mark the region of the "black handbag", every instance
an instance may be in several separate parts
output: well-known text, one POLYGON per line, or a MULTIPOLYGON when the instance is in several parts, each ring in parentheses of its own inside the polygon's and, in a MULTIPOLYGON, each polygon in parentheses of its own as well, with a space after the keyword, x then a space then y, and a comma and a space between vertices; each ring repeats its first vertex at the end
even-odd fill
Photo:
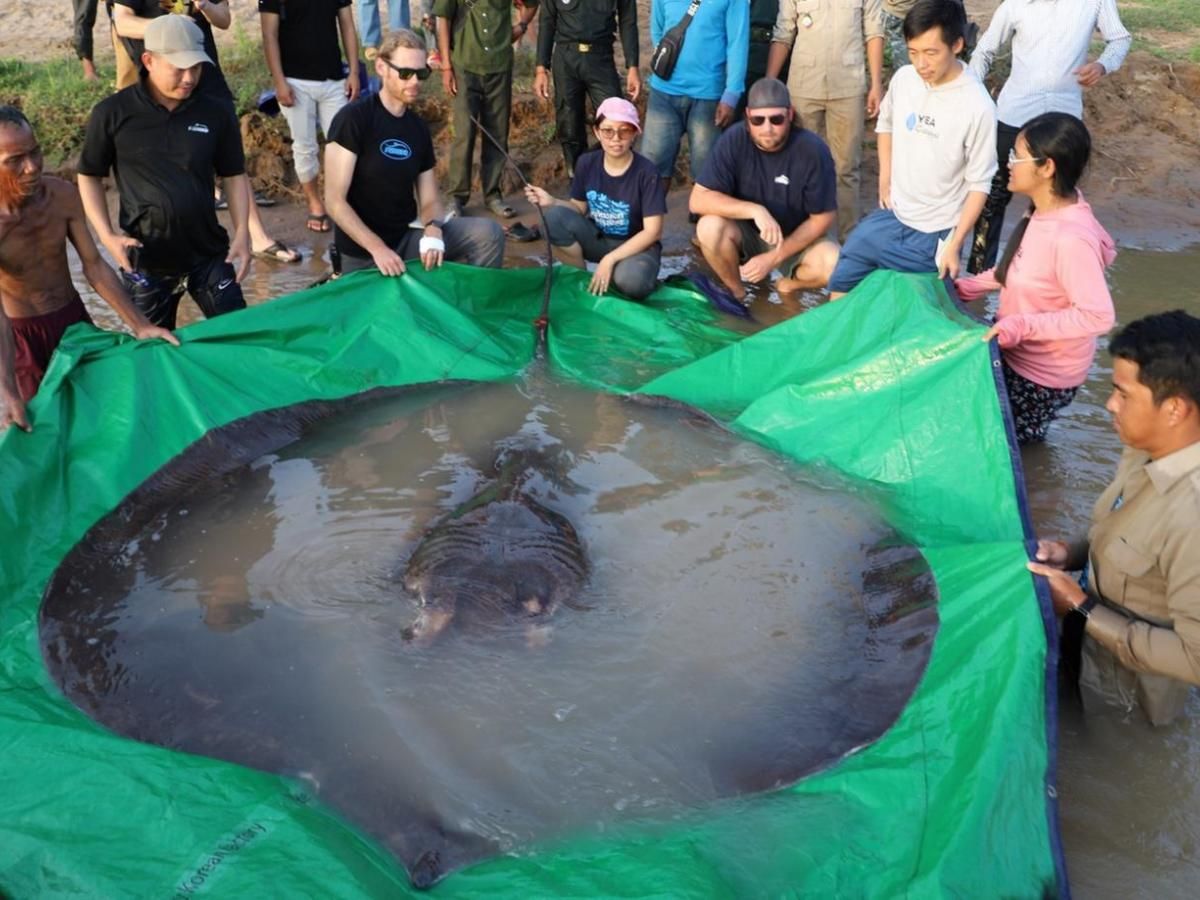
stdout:
POLYGON ((650 68, 654 74, 665 80, 669 80, 673 72, 683 45, 686 32, 700 6, 701 0, 692 0, 682 20, 666 32, 653 52, 650 63, 650 68))

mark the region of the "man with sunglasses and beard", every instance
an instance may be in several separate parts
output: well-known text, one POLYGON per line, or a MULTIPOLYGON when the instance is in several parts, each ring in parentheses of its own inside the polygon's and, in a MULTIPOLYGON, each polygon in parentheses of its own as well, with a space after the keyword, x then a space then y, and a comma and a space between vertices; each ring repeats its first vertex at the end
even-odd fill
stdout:
POLYGON ((24 406, 37 390, 53 352, 67 328, 76 323, 92 321, 73 284, 64 243, 69 240, 78 253, 84 275, 99 294, 113 308, 139 339, 159 338, 178 345, 177 339, 167 330, 153 326, 131 302, 118 277, 100 255, 88 229, 78 190, 67 181, 42 175, 42 153, 31 125, 20 111, 10 106, 0 106, 0 431, 10 424, 29 429, 24 406))
POLYGON ((447 260, 499 269, 503 261, 504 232, 494 220, 459 216, 447 221, 434 173, 435 157, 429 126, 410 108, 420 95, 420 84, 430 76, 424 41, 411 31, 402 29, 388 33, 373 64, 382 84, 379 92, 345 106, 333 120, 326 149, 325 204, 335 224, 335 246, 340 256, 342 273, 375 266, 384 276, 401 276, 406 270, 405 259, 419 258, 427 271, 447 260), (410 227, 416 219, 422 227, 410 227))
POLYGON ((836 173, 829 149, 819 137, 796 124, 787 87, 776 78, 762 78, 749 89, 744 127, 729 128, 719 139, 690 196, 690 211, 700 216, 695 234, 705 259, 730 295, 721 299, 745 303, 745 282, 759 283, 777 269, 783 274, 775 285, 780 292, 824 288, 837 260, 838 245, 826 235, 836 223, 836 173))

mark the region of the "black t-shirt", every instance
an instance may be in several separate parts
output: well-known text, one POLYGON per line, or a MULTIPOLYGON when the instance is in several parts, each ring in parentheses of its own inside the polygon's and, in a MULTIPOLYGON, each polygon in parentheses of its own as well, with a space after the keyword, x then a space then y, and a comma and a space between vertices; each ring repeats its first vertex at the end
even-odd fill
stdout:
POLYGON ((739 199, 758 203, 766 207, 779 224, 786 237, 811 215, 836 209, 836 174, 831 154, 826 144, 813 132, 793 126, 787 142, 778 152, 764 153, 754 144, 744 123, 738 123, 725 131, 716 142, 698 182, 705 187, 739 199))
MULTIPOLYGON (((234 97, 219 67, 219 58, 211 25, 203 13, 196 9, 189 0, 187 7, 187 13, 202 31, 205 51, 215 65, 204 64, 198 89, 201 93, 222 98, 232 102, 234 97)), ((160 0, 115 0, 116 5, 121 5, 129 8, 140 18, 153 19, 168 13, 161 6, 160 0)), ((120 39, 135 64, 141 67, 141 58, 144 48, 144 40, 121 37, 120 39)))
POLYGON ((607 237, 629 238, 643 230, 645 216, 665 215, 667 210, 664 190, 656 166, 643 156, 635 152, 629 168, 619 176, 612 176, 604 169, 604 150, 597 149, 586 153, 579 157, 571 187, 571 198, 588 202, 588 216, 607 237))
POLYGON ((228 236, 217 221, 214 203, 215 175, 226 177, 244 174, 245 166, 238 122, 230 103, 196 92, 171 112, 156 103, 150 95, 144 74, 139 82, 100 101, 91 112, 78 167, 80 174, 102 178, 114 171, 120 198, 119 228, 142 242, 139 266, 152 274, 183 274, 199 263, 228 252, 228 236))
MULTIPOLYGON (((316 81, 341 80, 343 76, 342 57, 339 43, 338 10, 351 6, 349 0, 258 0, 259 13, 273 13, 279 15, 279 29, 278 36, 283 74, 289 78, 316 81)), ((393 0, 393 2, 407 2, 407 0, 393 0)))
MULTIPOLYGON (((400 117, 393 116, 384 106, 377 93, 343 107, 335 116, 329 132, 329 140, 356 154, 357 158, 347 197, 349 204, 367 226, 390 247, 396 247, 405 236, 409 226, 417 214, 416 188, 419 175, 435 166, 434 148, 428 126, 410 108, 400 117)), ((369 258, 370 254, 335 226, 335 244, 340 252, 358 258, 369 258)))

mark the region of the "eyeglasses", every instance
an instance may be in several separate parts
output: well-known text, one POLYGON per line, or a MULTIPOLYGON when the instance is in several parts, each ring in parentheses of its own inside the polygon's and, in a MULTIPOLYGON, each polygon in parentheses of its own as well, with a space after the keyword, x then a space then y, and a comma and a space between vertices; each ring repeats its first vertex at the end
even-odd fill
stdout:
POLYGON ((610 139, 619 139, 624 140, 632 138, 636 133, 636 129, 629 127, 622 128, 600 127, 597 132, 601 138, 610 139))
POLYGON ((428 66, 417 69, 400 67, 395 65, 381 56, 376 57, 381 61, 389 68, 396 72, 400 80, 406 81, 415 76, 421 81, 427 80, 431 74, 431 70, 428 66))
POLYGON ((747 118, 750 124, 756 127, 760 127, 769 121, 770 125, 778 126, 784 124, 788 118, 786 114, 773 114, 769 115, 748 115, 747 118))
POLYGON ((1010 149, 1007 157, 1008 165, 1010 166, 1023 163, 1032 162, 1040 162, 1044 161, 1045 157, 1034 157, 1020 158, 1016 156, 1015 149, 1010 149))

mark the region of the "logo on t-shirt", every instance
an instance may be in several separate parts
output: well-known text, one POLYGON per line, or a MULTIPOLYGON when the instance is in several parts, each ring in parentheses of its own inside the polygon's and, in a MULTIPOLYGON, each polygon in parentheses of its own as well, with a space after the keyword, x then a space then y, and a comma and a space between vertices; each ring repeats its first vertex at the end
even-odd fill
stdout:
POLYGON ((786 174, 781 174, 774 179, 774 183, 780 184, 786 186, 790 185, 790 180, 786 174))
POLYGON ((605 235, 620 237, 629 236, 631 207, 629 203, 611 198, 607 194, 593 189, 586 192, 589 216, 605 235))
POLYGON ((188 126, 187 130, 191 132, 207 134, 209 133, 209 128, 204 123, 194 123, 188 126))
POLYGON ((409 159, 412 155, 412 151, 409 145, 402 140, 393 138, 383 141, 380 146, 380 151, 382 155, 390 159, 397 160, 404 160, 409 159))
POLYGON ((936 119, 932 116, 913 112, 909 114, 905 124, 909 131, 937 138, 938 134, 936 127, 936 119))

